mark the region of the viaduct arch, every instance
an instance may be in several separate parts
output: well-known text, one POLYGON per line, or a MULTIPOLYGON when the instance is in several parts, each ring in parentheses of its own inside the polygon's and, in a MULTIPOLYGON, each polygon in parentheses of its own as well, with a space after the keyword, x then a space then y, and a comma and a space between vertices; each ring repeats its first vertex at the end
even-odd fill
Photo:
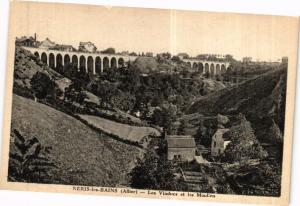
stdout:
POLYGON ((73 52, 53 50, 44 49, 40 48, 28 47, 24 47, 24 49, 28 50, 50 67, 59 71, 63 71, 68 65, 73 64, 75 68, 79 71, 83 71, 87 73, 98 74, 102 73, 105 69, 114 68, 120 68, 125 66, 128 62, 133 61, 138 57, 134 56, 113 54, 89 53, 79 52, 73 52))
MULTIPOLYGON (((111 68, 119 68, 125 66, 128 62, 133 61, 138 57, 136 56, 123 55, 113 54, 91 53, 53 50, 31 47, 23 47, 28 50, 37 57, 39 58, 50 67, 57 70, 62 71, 70 64, 73 64, 75 68, 79 71, 83 71, 87 73, 98 74, 102 73, 105 70, 111 68)), ((190 67, 204 74, 207 73, 211 74, 212 76, 222 74, 226 72, 230 68, 229 65, 231 63, 224 61, 211 61, 191 59, 182 59, 190 67)))
POLYGON ((190 67, 198 71, 203 74, 208 73, 212 75, 212 76, 217 75, 224 74, 230 67, 230 63, 225 61, 208 61, 204 60, 188 59, 184 59, 181 61, 183 61, 190 67))

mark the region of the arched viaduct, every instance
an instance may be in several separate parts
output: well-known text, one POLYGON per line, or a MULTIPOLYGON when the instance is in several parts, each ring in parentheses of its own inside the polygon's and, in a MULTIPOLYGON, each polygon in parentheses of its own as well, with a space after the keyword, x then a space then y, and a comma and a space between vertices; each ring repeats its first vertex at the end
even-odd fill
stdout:
POLYGON ((79 70, 84 71, 88 73, 97 74, 102 73, 104 69, 112 68, 113 67, 117 68, 125 66, 129 61, 133 61, 137 58, 136 56, 122 55, 112 54, 92 53, 78 52, 64 51, 44 49, 32 47, 23 47, 39 58, 50 67, 54 69, 60 66, 64 68, 71 63, 79 70))
POLYGON ((203 74, 208 73, 212 75, 217 75, 225 73, 229 67, 230 63, 229 62, 213 61, 200 60, 190 59, 183 59, 182 61, 186 62, 190 67, 196 69, 203 74))

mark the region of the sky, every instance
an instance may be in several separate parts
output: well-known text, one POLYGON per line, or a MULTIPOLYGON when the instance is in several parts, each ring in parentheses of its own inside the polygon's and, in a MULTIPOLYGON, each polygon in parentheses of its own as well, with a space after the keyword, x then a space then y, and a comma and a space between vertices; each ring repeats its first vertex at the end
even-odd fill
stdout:
POLYGON ((68 4, 55 4, 31 2, 20 2, 12 5, 11 22, 18 25, 14 32, 19 36, 36 34, 39 41, 43 40, 47 37, 59 44, 70 44, 77 48, 80 41, 92 41, 100 51, 113 46, 117 51, 154 52, 152 53, 169 52, 173 54, 185 52, 192 56, 200 54, 232 54, 237 60, 245 56, 249 56, 256 60, 274 61, 284 56, 289 56, 294 51, 297 34, 298 21, 296 17, 287 17, 260 15, 254 15, 189 11, 150 9, 111 7, 68 4))

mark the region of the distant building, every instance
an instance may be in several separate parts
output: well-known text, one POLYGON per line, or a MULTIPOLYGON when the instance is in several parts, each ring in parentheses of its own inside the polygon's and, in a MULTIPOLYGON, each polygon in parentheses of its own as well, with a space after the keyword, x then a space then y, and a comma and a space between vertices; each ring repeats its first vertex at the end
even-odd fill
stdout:
POLYGON ((168 160, 190 161, 191 161, 195 159, 196 151, 196 146, 195 139, 193 138, 189 135, 184 136, 182 135, 168 135, 167 138, 168 156, 168 160))
POLYGON ((185 59, 189 58, 189 55, 186 53, 178 53, 178 55, 177 56, 181 59, 185 59))
POLYGON ((73 46, 69 45, 56 45, 53 47, 51 47, 51 49, 56 50, 70 52, 76 51, 76 50, 73 46))
POLYGON ((50 49, 56 46, 55 42, 53 42, 48 38, 45 39, 45 40, 40 43, 39 48, 48 49, 50 49))
POLYGON ((97 51, 97 47, 91 42, 80 42, 79 47, 79 51, 84 52, 95 53, 97 51))
POLYGON ((214 156, 218 156, 224 153, 224 151, 226 148, 226 146, 231 142, 223 137, 223 136, 227 131, 228 133, 229 129, 225 129, 221 128, 223 129, 218 129, 214 135, 213 134, 211 145, 211 156, 216 157, 214 156))
POLYGON ((15 44, 18 46, 22 46, 33 47, 37 46, 36 35, 33 36, 35 37, 30 36, 30 37, 23 36, 19 38, 16 38, 15 44))

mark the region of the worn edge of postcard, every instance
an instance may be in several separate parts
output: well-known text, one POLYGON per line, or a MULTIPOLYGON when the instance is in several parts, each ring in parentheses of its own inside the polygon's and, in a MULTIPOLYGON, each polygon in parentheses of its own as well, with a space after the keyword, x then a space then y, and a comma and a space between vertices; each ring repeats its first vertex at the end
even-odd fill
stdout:
MULTIPOLYGON (((0 189, 18 190, 22 191, 45 192, 70 193, 77 194, 100 195, 112 196, 135 197, 162 199, 176 199, 180 200, 207 201, 259 204, 288 205, 289 201, 290 193, 291 164, 292 160, 292 144, 294 117, 295 95, 298 45, 299 17, 288 17, 297 23, 297 28, 292 32, 297 32, 296 38, 291 40, 295 46, 289 57, 289 64, 287 80, 286 106, 284 144, 281 186, 281 197, 275 197, 253 196, 222 194, 217 194, 190 192, 174 192, 163 191, 132 189, 126 192, 123 188, 116 188, 84 186, 61 185, 49 184, 19 183, 7 181, 8 171, 8 163, 11 121, 12 105, 12 97, 15 45, 14 41, 18 27, 18 21, 17 23, 13 15, 19 11, 17 11, 15 5, 21 2, 16 1, 10 1, 10 8, 9 26, 8 41, 7 65, 6 78, 6 85, 4 103, 3 134, 0 179, 0 189), (165 192, 165 194, 160 193, 165 192)), ((42 3, 40 2, 25 2, 28 3, 42 3)), ((84 7, 89 5, 80 5, 84 7)), ((144 8, 135 8, 139 10, 144 8)))

